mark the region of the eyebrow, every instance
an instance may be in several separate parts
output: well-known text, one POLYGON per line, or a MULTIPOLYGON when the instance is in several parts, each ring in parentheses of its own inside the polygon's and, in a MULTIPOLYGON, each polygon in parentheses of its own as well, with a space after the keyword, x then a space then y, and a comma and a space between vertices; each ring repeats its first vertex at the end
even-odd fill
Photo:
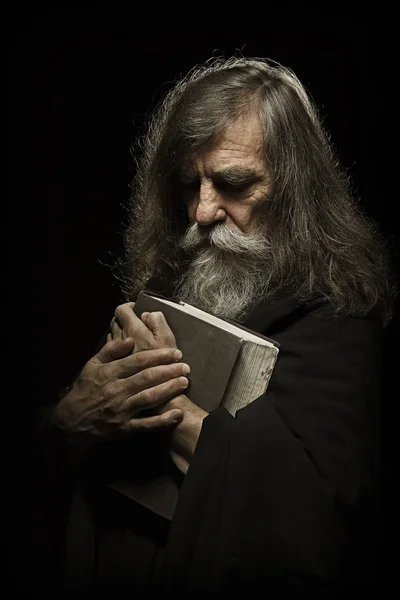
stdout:
MULTIPOLYGON (((261 180, 264 176, 251 168, 240 165, 223 168, 225 169, 213 170, 211 172, 211 177, 218 183, 222 183, 235 186, 252 183, 261 180)), ((179 174, 181 179, 190 182, 196 182, 199 176, 194 172, 190 170, 182 169, 179 174)))
POLYGON ((212 177, 216 182, 225 183, 232 185, 241 185, 255 182, 256 181, 262 179, 263 176, 251 168, 247 167, 238 166, 229 167, 212 172, 212 177))

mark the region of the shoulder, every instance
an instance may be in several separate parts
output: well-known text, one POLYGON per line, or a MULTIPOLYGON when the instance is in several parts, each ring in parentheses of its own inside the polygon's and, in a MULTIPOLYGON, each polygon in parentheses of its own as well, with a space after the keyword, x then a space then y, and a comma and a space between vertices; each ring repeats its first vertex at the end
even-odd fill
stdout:
POLYGON ((356 306, 350 315, 336 310, 329 301, 322 297, 316 298, 308 303, 300 302, 293 291, 288 291, 277 295, 275 299, 261 303, 249 314, 244 325, 253 330, 271 336, 286 332, 290 332, 306 339, 313 335, 350 336, 354 340, 355 336, 365 337, 365 335, 379 338, 384 330, 378 311, 372 310, 365 315, 360 307, 359 311, 356 306))

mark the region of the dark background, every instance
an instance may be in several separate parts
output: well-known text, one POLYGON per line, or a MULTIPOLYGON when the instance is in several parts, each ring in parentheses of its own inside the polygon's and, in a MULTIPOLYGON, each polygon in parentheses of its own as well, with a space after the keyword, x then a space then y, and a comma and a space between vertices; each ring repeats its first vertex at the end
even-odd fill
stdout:
MULTIPOLYGON (((373 18, 353 17, 320 9, 307 12, 288 6, 272 11, 268 5, 243 3, 239 5, 150 5, 68 6, 23 8, 14 3, 9 13, 9 143, 11 151, 9 208, 15 211, 11 229, 12 275, 17 279, 10 296, 23 304, 23 319, 9 316, 29 359, 25 369, 24 411, 28 423, 38 404, 54 402, 60 389, 67 385, 91 355, 117 304, 123 300, 108 266, 121 250, 120 232, 131 179, 134 173, 130 147, 144 118, 171 81, 216 53, 228 56, 238 50, 249 56, 269 57, 292 68, 314 98, 342 164, 352 178, 355 191, 367 213, 374 217, 397 250, 399 227, 395 218, 396 206, 390 194, 379 194, 381 176, 375 166, 385 147, 372 150, 371 136, 376 132, 378 98, 376 49, 377 25, 373 18)), ((385 480, 391 486, 393 469, 390 388, 387 383, 383 414, 383 434, 386 451, 384 465, 385 480)), ((394 350, 394 333, 390 333, 388 371, 397 365, 394 350)))

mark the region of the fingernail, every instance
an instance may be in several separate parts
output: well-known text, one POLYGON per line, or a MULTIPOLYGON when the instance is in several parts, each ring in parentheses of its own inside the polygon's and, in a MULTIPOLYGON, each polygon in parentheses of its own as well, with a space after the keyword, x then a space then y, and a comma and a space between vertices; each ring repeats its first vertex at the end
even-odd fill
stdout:
POLYGON ((172 417, 172 421, 177 423, 181 421, 182 420, 182 416, 180 412, 175 412, 177 413, 173 413, 172 417))
POLYGON ((182 371, 185 375, 186 374, 190 373, 191 370, 189 365, 185 364, 183 364, 182 367, 182 371))
POLYGON ((189 384, 189 382, 187 378, 185 377, 180 377, 179 380, 180 385, 183 387, 187 387, 189 384))
POLYGON ((177 350, 174 352, 174 356, 177 361, 179 361, 182 357, 182 352, 179 350, 177 350))

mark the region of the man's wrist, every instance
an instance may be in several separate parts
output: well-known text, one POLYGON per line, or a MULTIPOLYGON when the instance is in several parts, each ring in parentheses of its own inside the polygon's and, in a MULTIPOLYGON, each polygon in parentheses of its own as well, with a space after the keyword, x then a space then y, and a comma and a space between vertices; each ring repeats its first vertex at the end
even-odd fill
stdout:
POLYGON ((175 427, 172 437, 172 449, 184 459, 189 462, 193 455, 201 432, 203 420, 208 414, 208 413, 192 403, 186 396, 182 395, 175 398, 168 403, 168 409, 179 408, 183 413, 183 420, 175 427))

